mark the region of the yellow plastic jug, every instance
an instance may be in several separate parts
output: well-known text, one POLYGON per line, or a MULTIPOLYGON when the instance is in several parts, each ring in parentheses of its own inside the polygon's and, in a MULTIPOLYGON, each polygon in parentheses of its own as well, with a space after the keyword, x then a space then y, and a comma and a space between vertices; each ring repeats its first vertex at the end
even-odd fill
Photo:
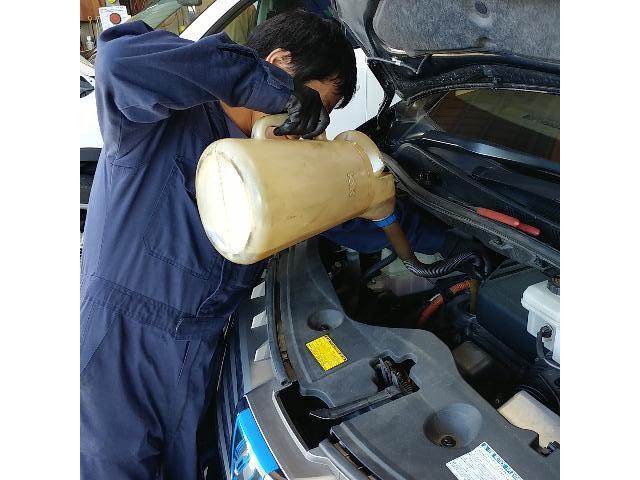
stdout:
POLYGON ((376 220, 385 218, 393 212, 395 201, 394 177, 383 169, 382 155, 373 141, 363 133, 355 131, 343 132, 331 141, 318 137, 313 140, 267 139, 266 128, 282 125, 287 115, 276 115, 262 118, 254 125, 251 139, 221 139, 208 146, 201 156, 196 173, 196 195, 199 214, 207 236, 220 254, 234 263, 251 264, 346 221, 358 217, 376 220))

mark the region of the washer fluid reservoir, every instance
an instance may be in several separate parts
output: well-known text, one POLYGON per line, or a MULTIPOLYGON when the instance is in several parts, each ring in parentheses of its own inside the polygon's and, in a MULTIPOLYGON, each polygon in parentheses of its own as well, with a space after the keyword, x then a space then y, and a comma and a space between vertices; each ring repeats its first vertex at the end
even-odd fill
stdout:
POLYGON ((554 293, 549 289, 547 280, 530 286, 524 291, 521 302, 522 306, 529 311, 528 316, 527 331, 535 337, 540 329, 545 325, 549 325, 552 330, 552 334, 549 338, 543 339, 544 347, 552 351, 552 359, 560 364, 560 296, 554 293))
POLYGON ((251 264, 353 218, 360 217, 375 220, 384 219, 392 213, 395 203, 395 192, 393 176, 383 170, 382 155, 373 141, 363 133, 355 131, 343 132, 330 142, 324 136, 311 140, 268 139, 265 134, 268 127, 282 125, 287 115, 266 116, 254 125, 251 139, 221 139, 208 146, 201 156, 196 173, 196 195, 199 214, 207 236, 220 254, 234 263, 251 264))

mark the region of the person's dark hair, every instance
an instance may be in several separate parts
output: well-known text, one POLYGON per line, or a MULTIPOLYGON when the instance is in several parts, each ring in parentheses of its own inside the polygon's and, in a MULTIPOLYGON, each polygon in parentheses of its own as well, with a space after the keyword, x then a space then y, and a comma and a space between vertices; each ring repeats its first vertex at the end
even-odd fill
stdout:
POLYGON ((280 48, 291 52, 291 66, 296 80, 303 82, 311 80, 334 80, 337 92, 342 98, 336 108, 341 108, 347 105, 355 92, 357 74, 354 51, 337 20, 323 18, 315 14, 299 9, 295 9, 273 16, 255 28, 249 36, 246 46, 256 50, 263 59, 274 49, 280 48))

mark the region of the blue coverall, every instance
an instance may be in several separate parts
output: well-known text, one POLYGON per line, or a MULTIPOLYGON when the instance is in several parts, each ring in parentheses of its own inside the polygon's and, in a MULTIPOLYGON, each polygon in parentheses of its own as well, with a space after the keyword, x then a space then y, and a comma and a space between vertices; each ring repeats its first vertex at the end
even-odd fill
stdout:
MULTIPOLYGON (((255 284, 265 263, 246 266, 233 264, 218 254, 206 237, 196 207, 194 187, 195 168, 202 151, 215 140, 242 133, 229 131, 230 122, 217 101, 269 113, 281 113, 293 89, 290 75, 259 58, 253 50, 234 43, 224 34, 210 36, 194 43, 164 31, 152 31, 144 22, 132 22, 108 29, 99 37, 96 70, 96 97, 100 127, 104 142, 93 184, 85 227, 81 275, 81 467, 83 478, 126 479, 132 478, 151 479, 160 471, 165 478, 188 480, 201 477, 202 446, 197 443, 196 432, 212 396, 219 359, 222 331, 230 315, 255 284)), ((384 235, 370 221, 354 220, 325 233, 330 239, 361 251, 376 251, 387 245, 384 235)), ((399 215, 412 243, 419 251, 434 252, 441 246, 445 235, 439 227, 425 225, 401 206, 399 215)))

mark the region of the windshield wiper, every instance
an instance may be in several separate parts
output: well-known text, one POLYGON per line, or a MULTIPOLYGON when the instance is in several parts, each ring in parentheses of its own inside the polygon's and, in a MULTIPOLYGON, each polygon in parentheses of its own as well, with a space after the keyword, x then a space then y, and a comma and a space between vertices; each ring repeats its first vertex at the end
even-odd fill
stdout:
POLYGON ((419 136, 420 140, 430 144, 433 146, 473 153, 491 158, 503 163, 510 164, 515 166, 539 170, 554 174, 559 175, 560 171, 560 167, 559 163, 515 150, 490 144, 465 139, 442 131, 432 130, 424 133, 419 136))

